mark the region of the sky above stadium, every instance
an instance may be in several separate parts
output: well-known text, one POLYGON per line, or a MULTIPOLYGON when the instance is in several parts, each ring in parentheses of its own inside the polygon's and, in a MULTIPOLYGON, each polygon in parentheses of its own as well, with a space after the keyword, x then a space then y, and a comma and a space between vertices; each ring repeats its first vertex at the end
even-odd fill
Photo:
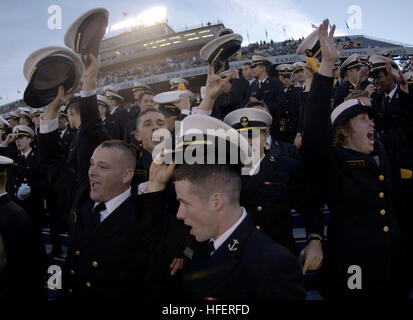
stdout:
POLYGON ((109 1, 101 0, 38 0, 34 1, 12 0, 1 0, 0 5, 0 38, 1 42, 0 61, 0 105, 22 98, 26 83, 23 73, 23 64, 28 55, 35 50, 44 46, 57 45, 63 46, 64 34, 71 23, 84 12, 95 7, 106 7, 110 13, 109 25, 113 25, 135 16, 151 8, 161 6, 166 8, 168 23, 177 32, 187 27, 198 26, 202 23, 222 21, 225 25, 244 37, 244 45, 262 40, 282 41, 291 38, 297 39, 312 32, 312 24, 319 25, 326 16, 337 25, 337 35, 356 35, 360 34, 413 45, 413 33, 408 27, 413 9, 413 1, 395 0, 386 2, 347 0, 336 1, 320 0, 313 2, 298 0, 219 0, 197 1, 183 0, 179 1, 165 0, 113 0, 109 1), (49 29, 48 20, 56 12, 52 10, 48 13, 49 8, 56 5, 61 8, 61 29, 49 29))

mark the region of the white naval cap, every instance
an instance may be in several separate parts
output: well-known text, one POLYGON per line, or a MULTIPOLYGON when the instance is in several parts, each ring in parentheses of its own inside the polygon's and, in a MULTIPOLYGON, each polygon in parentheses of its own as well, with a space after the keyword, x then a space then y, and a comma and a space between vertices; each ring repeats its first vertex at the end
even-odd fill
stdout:
POLYGON ((299 61, 294 63, 291 65, 295 68, 293 72, 294 73, 300 70, 304 70, 304 68, 306 64, 305 62, 299 61))
POLYGON ((13 163, 13 159, 3 156, 0 156, 0 172, 5 171, 6 171, 6 168, 13 163))
POLYGON ((341 64, 340 68, 340 72, 343 73, 346 71, 356 67, 360 67, 361 63, 360 65, 359 55, 357 54, 352 54, 341 64))
POLYGON ((7 118, 10 119, 10 118, 13 119, 18 120, 20 113, 18 110, 14 110, 10 111, 10 112, 7 118))
POLYGON ((187 90, 172 90, 174 91, 169 91, 160 93, 154 96, 154 102, 160 104, 171 104, 180 102, 182 94, 186 94, 190 96, 191 98, 193 97, 193 93, 191 91, 187 90))
POLYGON ((276 71, 277 69, 278 74, 283 75, 291 75, 295 69, 295 68, 296 67, 291 64, 281 64, 276 66, 276 71))
POLYGON ((116 98, 123 101, 125 99, 119 94, 119 90, 112 86, 107 86, 103 88, 104 94, 108 99, 111 98, 116 98))
POLYGON ((143 91, 144 90, 151 90, 151 88, 147 85, 142 82, 134 82, 132 89, 132 92, 139 90, 143 91))
POLYGON ((50 46, 39 49, 30 54, 25 61, 23 68, 23 72, 28 84, 24 93, 24 100, 27 105, 34 108, 39 108, 48 105, 56 96, 60 85, 64 86, 65 93, 71 89, 75 89, 79 83, 83 72, 83 64, 78 55, 67 48, 55 46, 50 46))
POLYGON ((265 57, 260 55, 253 55, 252 57, 251 64, 251 68, 253 68, 258 65, 262 64, 267 65, 272 65, 272 61, 265 57))
POLYGON ((219 30, 214 39, 210 41, 206 44, 200 49, 200 55, 201 59, 209 63, 214 67, 214 71, 217 72, 220 70, 222 63, 226 64, 229 62, 226 60, 240 49, 243 38, 241 35, 233 33, 231 29, 219 30))
POLYGON ((26 107, 21 107, 20 110, 19 117, 25 117, 29 119, 31 119, 32 118, 31 113, 31 109, 25 108, 26 107))
POLYGON ((386 70, 386 64, 389 62, 393 68, 398 69, 398 67, 396 63, 392 60, 385 57, 381 55, 373 55, 369 57, 370 70, 370 74, 374 76, 374 74, 381 70, 386 70))
POLYGON ((368 113, 371 117, 374 115, 375 111, 369 103, 366 104, 359 99, 350 99, 345 101, 336 107, 331 114, 330 119, 332 124, 335 129, 347 122, 351 118, 359 114, 364 113, 368 113))
POLYGON ((189 86, 189 84, 188 80, 181 78, 174 78, 170 79, 169 83, 172 89, 178 88, 180 84, 184 84, 185 88, 189 86))
POLYGON ((96 8, 86 12, 76 19, 69 27, 65 34, 64 39, 65 45, 83 56, 91 53, 97 58, 101 40, 105 34, 108 23, 109 13, 105 8, 96 8))
MULTIPOLYGON (((247 139, 238 133, 236 130, 226 123, 218 119, 204 115, 189 115, 183 119, 179 132, 180 140, 183 141, 176 145, 175 152, 183 152, 186 147, 191 146, 197 146, 201 145, 207 148, 211 148, 215 149, 215 152, 225 152, 225 156, 224 163, 214 163, 217 164, 227 164, 241 166, 243 166, 242 159, 247 159, 250 154, 252 154, 250 146, 247 139), (234 151, 240 156, 236 159, 236 163, 232 163, 233 157, 230 156, 233 155, 234 151), (225 146, 224 150, 220 149, 225 146)), ((205 158, 200 160, 204 163, 207 163, 205 158)), ((205 152, 204 155, 209 156, 209 152, 205 152)))
POLYGON ((104 96, 99 94, 97 94, 97 102, 98 104, 106 106, 108 108, 112 107, 111 106, 111 104, 109 100, 104 96))
POLYGON ((15 134, 19 137, 20 136, 26 136, 32 138, 34 135, 34 131, 29 127, 25 125, 15 125, 17 126, 13 127, 13 134, 15 134))
POLYGON ((224 118, 224 122, 225 122, 238 131, 257 129, 264 129, 271 126, 272 122, 272 116, 267 112, 263 110, 256 108, 241 108, 231 112, 224 118))
POLYGON ((321 51, 321 48, 320 43, 318 39, 318 30, 315 30, 303 40, 297 49, 296 52, 297 55, 304 55, 304 54, 308 57, 317 57, 321 51))

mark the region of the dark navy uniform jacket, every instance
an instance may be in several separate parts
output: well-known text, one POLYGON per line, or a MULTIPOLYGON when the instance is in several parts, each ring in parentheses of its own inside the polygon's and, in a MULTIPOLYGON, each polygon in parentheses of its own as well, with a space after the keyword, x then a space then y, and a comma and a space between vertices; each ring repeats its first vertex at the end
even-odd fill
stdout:
POLYGON ((280 128, 279 123, 281 116, 287 105, 286 96, 281 82, 277 79, 272 78, 268 77, 263 84, 259 88, 259 81, 255 80, 248 89, 247 102, 248 102, 250 97, 253 97, 266 103, 269 109, 273 119, 270 131, 272 137, 279 140, 280 132, 280 128))
POLYGON ((306 294, 299 262, 288 250, 273 241, 253 225, 247 216, 224 243, 210 256, 209 252, 203 249, 199 243, 191 249, 187 248, 185 252, 184 265, 184 286, 186 299, 193 301, 202 301, 210 299, 229 301, 243 301, 300 300, 304 299, 306 294))
POLYGON ((41 250, 36 232, 30 219, 26 212, 12 201, 9 194, 0 196, 0 232, 6 251, 6 262, 4 268, 0 273, 0 302, 12 302, 19 299, 35 301, 45 299, 46 297, 43 285, 43 275, 41 259, 41 250))
POLYGON ((241 176, 242 181, 241 196, 241 205, 245 207, 255 225, 275 241, 287 248, 293 253, 297 255, 297 250, 293 235, 293 229, 291 211, 293 209, 302 214, 306 223, 307 234, 318 234, 323 236, 323 217, 319 207, 319 201, 307 184, 302 167, 299 161, 289 158, 274 155, 268 152, 261 161, 258 174, 250 176, 246 175, 241 176))
POLYGON ((105 120, 105 125, 112 139, 123 139, 127 121, 129 120, 129 115, 128 111, 121 106, 118 106, 113 113, 113 114, 108 113, 108 114, 105 120))
POLYGON ((302 88, 291 85, 286 92, 287 105, 284 111, 281 115, 280 122, 280 130, 281 128, 280 136, 280 140, 290 143, 294 143, 294 138, 296 137, 300 114, 302 101, 302 88))
MULTIPOLYGON (((350 149, 332 146, 332 131, 329 125, 330 112, 329 108, 333 79, 315 74, 307 101, 303 147, 304 159, 308 174, 321 191, 330 210, 330 219, 328 229, 328 241, 322 268, 322 293, 325 297, 333 299, 345 298, 349 299, 396 298, 402 294, 401 287, 403 280, 403 245, 399 223, 403 213, 399 209, 399 199, 400 171, 392 150, 378 141, 375 145, 375 151, 371 154, 364 154, 350 149), (348 285, 350 266, 359 266, 362 271, 362 290, 351 290, 348 285)), ((393 137, 393 146, 401 145, 403 137, 410 130, 412 124, 405 123, 393 137)), ((406 119, 411 119, 412 107, 405 104, 403 111, 406 119)))

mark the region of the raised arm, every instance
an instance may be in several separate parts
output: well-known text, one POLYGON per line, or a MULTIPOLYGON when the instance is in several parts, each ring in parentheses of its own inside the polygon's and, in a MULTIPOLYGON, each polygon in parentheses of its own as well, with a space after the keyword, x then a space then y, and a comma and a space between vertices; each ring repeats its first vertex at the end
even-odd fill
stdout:
POLYGON ((328 19, 325 19, 318 29, 318 35, 321 47, 322 55, 322 60, 319 73, 314 74, 314 78, 312 82, 310 91, 307 98, 305 110, 304 121, 303 153, 305 166, 312 180, 318 185, 322 184, 327 179, 330 172, 331 162, 332 136, 332 129, 330 121, 330 109, 332 89, 334 80, 332 76, 333 64, 338 59, 339 51, 334 44, 333 35, 334 35, 335 25, 331 28, 330 33, 328 33, 328 19))
POLYGON ((86 179, 90 163, 90 159, 96 147, 106 140, 110 140, 111 138, 99 115, 96 92, 97 94, 97 88, 96 79, 99 66, 98 60, 91 54, 89 54, 90 64, 84 68, 84 78, 79 105, 80 109, 81 122, 78 156, 78 168, 81 177, 86 179))

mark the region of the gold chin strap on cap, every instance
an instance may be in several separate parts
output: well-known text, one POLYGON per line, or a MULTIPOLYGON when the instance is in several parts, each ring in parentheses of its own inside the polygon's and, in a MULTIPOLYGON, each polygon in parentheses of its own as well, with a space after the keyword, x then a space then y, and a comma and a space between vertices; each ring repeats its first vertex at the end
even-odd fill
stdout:
POLYGON ((214 64, 216 60, 224 50, 222 47, 218 52, 214 58, 211 63, 213 65, 214 64))
POLYGON ((194 145, 212 145, 213 143, 213 142, 209 140, 205 140, 199 141, 200 140, 197 140, 193 141, 184 141, 179 144, 174 148, 177 149, 183 146, 194 145))
POLYGON ((79 48, 80 42, 81 32, 78 32, 76 38, 75 50, 78 54, 79 52, 79 48))
POLYGON ((239 131, 252 130, 258 130, 267 129, 267 127, 263 126, 257 126, 253 127, 250 127, 240 128, 235 131, 241 132, 239 131))
POLYGON ((35 65, 31 72, 29 76, 28 82, 30 82, 32 77, 34 73, 37 68, 37 64, 36 67, 35 65))

